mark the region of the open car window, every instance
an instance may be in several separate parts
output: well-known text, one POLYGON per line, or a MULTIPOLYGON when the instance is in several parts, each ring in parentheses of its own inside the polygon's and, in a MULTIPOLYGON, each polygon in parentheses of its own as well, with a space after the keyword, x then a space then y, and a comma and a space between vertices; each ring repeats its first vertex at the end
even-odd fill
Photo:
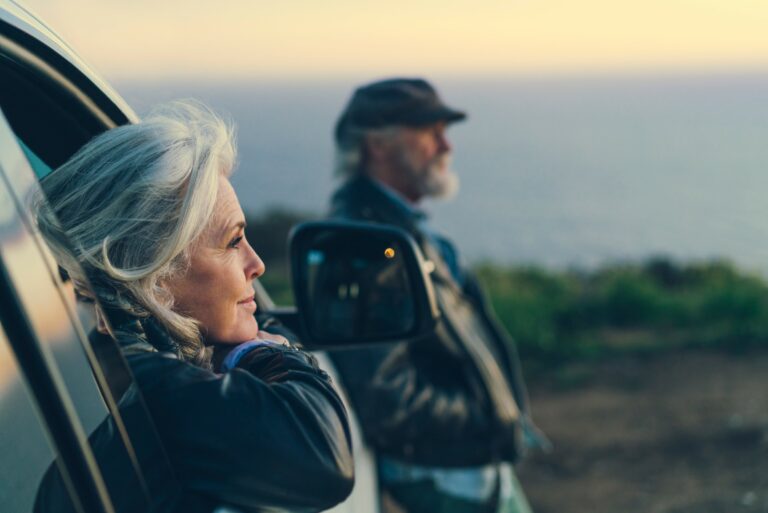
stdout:
MULTIPOLYGON (((50 252, 35 228, 31 200, 40 186, 27 157, 17 143, 16 136, 0 115, 0 190, 2 210, 0 214, 0 256, 15 306, 21 314, 18 321, 26 327, 30 340, 44 361, 46 371, 33 373, 23 367, 49 436, 53 440, 58 458, 73 447, 63 447, 57 436, 59 428, 70 427, 82 444, 82 450, 97 488, 115 505, 115 511, 146 511, 155 499, 163 499, 174 493, 175 479, 140 393, 116 344, 109 338, 87 336, 94 328, 93 306, 76 302, 71 284, 61 274, 50 252), (46 415, 48 406, 36 396, 35 382, 39 378, 52 380, 68 414, 69 426, 55 425, 46 415)), ((57 506, 68 493, 67 481, 71 480, 52 459, 37 482, 36 511, 58 511, 57 506)), ((15 320, 8 317, 10 311, 4 306, 4 325, 15 320)), ((18 341, 11 336, 11 345, 18 341)))

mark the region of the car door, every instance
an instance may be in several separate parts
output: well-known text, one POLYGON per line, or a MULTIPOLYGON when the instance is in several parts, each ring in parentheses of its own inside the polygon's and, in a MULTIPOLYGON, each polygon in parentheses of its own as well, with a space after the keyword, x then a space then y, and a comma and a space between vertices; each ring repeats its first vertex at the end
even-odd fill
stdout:
MULTIPOLYGON (((352 440, 355 469, 355 484, 352 494, 343 502, 328 511, 330 513, 378 513, 380 509, 375 456, 369 447, 365 444, 360 425, 345 393, 332 362, 325 352, 321 351, 312 352, 316 357, 321 368, 325 370, 331 377, 347 409, 352 440)), ((275 310, 276 306, 270 298, 263 286, 256 279, 254 283, 256 292, 256 298, 259 310, 264 311, 275 310)))

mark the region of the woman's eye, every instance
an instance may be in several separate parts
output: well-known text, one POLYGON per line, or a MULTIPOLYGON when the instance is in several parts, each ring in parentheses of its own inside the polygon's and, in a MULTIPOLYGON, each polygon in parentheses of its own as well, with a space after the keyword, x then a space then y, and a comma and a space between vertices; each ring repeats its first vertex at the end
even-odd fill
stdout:
POLYGON ((242 236, 238 236, 231 241, 229 245, 230 248, 237 248, 240 243, 243 239, 243 237, 242 236))

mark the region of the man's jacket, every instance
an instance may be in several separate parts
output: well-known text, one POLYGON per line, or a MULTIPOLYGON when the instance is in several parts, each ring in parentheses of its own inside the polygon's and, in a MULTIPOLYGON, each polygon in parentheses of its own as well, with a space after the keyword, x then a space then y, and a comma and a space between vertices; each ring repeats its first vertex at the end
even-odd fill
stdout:
POLYGON ((331 353, 369 442, 381 454, 415 464, 439 466, 472 466, 498 461, 516 461, 521 451, 521 419, 527 415, 527 397, 514 344, 495 318, 475 278, 463 270, 460 285, 437 245, 450 243, 435 238, 420 228, 418 216, 381 187, 363 175, 346 182, 332 198, 331 218, 374 222, 396 226, 410 232, 435 268, 431 275, 442 317, 435 335, 421 342, 342 350, 331 353))

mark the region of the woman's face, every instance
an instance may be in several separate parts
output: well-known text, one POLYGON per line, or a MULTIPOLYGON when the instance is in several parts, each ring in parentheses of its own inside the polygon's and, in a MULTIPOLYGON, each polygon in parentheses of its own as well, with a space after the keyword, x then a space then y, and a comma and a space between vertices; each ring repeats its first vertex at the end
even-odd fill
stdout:
POLYGON ((256 338, 258 331, 258 325, 254 317, 256 309, 252 280, 265 272, 265 265, 244 237, 245 218, 232 186, 227 179, 220 179, 213 219, 190 250, 190 265, 185 275, 166 284, 174 298, 174 310, 200 321, 202 334, 207 343, 236 344, 256 338))

